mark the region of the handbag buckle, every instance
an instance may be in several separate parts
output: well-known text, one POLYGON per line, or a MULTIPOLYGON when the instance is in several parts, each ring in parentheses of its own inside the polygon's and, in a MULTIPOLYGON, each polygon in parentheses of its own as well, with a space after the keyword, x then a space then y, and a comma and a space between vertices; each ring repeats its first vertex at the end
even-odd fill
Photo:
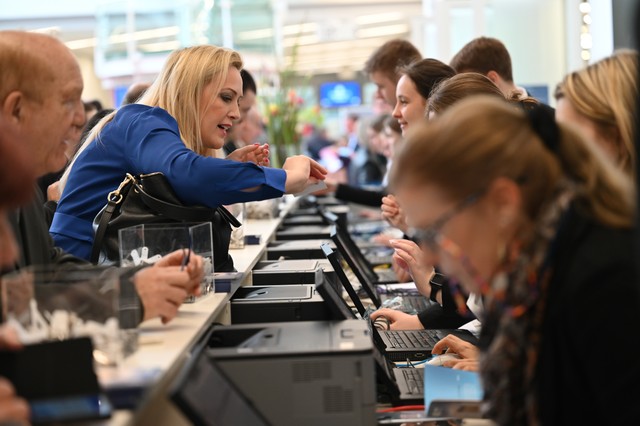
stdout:
POLYGON ((121 183, 116 190, 110 192, 107 197, 109 202, 113 202, 118 205, 123 200, 123 196, 121 193, 122 189, 130 182, 136 181, 135 179, 131 174, 127 173, 125 180, 121 182, 121 183))

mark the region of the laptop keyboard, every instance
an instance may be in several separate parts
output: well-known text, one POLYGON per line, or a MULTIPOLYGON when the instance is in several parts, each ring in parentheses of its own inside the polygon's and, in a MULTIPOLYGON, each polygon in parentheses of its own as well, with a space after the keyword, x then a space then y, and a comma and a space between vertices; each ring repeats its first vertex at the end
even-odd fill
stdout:
POLYGON ((391 343, 391 346, 395 348, 432 348, 440 339, 430 330, 401 330, 399 331, 388 331, 387 335, 391 343))
POLYGON ((422 369, 410 368, 401 368, 402 372, 406 382, 409 394, 424 395, 424 377, 422 369))

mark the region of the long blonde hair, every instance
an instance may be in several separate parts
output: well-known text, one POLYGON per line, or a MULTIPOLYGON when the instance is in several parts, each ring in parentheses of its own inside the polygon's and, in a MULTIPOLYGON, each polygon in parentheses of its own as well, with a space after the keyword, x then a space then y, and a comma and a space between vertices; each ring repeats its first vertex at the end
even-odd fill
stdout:
MULTIPOLYGON (((235 67, 238 71, 242 69, 243 63, 239 53, 230 49, 209 45, 200 45, 177 50, 171 53, 167 59, 162 70, 153 83, 136 103, 165 109, 177 121, 182 141, 191 150, 201 155, 212 155, 211 151, 203 145, 201 135, 201 120, 202 112, 200 108, 204 89, 209 83, 214 82, 215 86, 208 104, 214 101, 227 78, 229 67, 235 67)), ((105 125, 117 114, 117 110, 102 119, 89 134, 78 151, 74 159, 65 172, 60 182, 60 190, 64 187, 69 173, 78 155, 94 140, 100 140, 100 134, 105 125)))
POLYGON ((535 220, 541 208, 553 193, 560 179, 567 177, 577 184, 576 202, 598 222, 612 227, 631 227, 634 223, 635 202, 633 185, 629 177, 609 160, 595 143, 581 138, 569 128, 559 125, 560 139, 556 152, 550 151, 534 131, 524 113, 498 98, 481 95, 461 100, 436 119, 418 126, 410 131, 405 142, 394 159, 390 178, 391 186, 426 184, 435 184, 456 200, 486 189, 497 177, 505 177, 521 182, 525 212, 531 220, 535 220))
POLYGON ((621 145, 616 148, 619 153, 618 164, 629 173, 634 173, 636 163, 634 143, 634 113, 636 109, 638 53, 630 49, 622 49, 615 52, 610 56, 594 63, 581 70, 568 74, 558 86, 555 95, 557 99, 565 97, 576 110, 597 125, 600 132, 606 135, 613 129, 619 133, 621 145))

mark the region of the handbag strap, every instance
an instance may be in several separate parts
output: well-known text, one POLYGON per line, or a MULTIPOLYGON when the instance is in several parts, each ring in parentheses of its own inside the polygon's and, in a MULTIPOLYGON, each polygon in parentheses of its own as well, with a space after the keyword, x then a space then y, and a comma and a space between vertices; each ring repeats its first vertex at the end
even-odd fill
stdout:
POLYGON ((176 220, 191 222, 204 222, 212 220, 214 210, 206 207, 187 207, 165 202, 162 200, 147 193, 142 186, 138 182, 134 180, 133 184, 136 190, 140 195, 143 202, 149 207, 160 214, 176 220))
POLYGON ((242 223, 231 213, 223 206, 220 206, 216 209, 225 220, 232 226, 236 228, 242 226, 242 223))
POLYGON ((109 193, 108 196, 108 202, 100 218, 94 237, 92 248, 90 261, 95 264, 97 264, 105 235, 110 221, 117 208, 119 208, 124 198, 124 194, 128 193, 128 186, 136 180, 132 175, 128 174, 116 190, 109 193))

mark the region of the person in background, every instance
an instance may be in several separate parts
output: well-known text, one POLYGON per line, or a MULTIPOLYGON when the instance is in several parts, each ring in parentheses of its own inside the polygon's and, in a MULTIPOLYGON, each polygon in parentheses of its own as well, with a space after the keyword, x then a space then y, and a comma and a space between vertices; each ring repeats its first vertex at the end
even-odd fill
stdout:
POLYGON ((636 274, 635 220, 636 206, 634 186, 628 175, 606 158, 592 141, 582 138, 568 127, 555 122, 553 114, 543 106, 524 112, 498 99, 472 97, 462 100, 433 121, 413 129, 394 162, 390 182, 413 227, 417 228, 427 264, 438 264, 466 290, 484 296, 484 312, 479 348, 479 369, 484 390, 483 415, 501 425, 602 424, 634 424, 637 420, 637 408, 628 402, 629 395, 636 395, 640 374, 640 366, 633 351, 617 350, 615 362, 593 363, 593 336, 604 336, 612 342, 628 342, 635 333, 636 314, 640 309, 640 291, 636 274), (602 298, 603 287, 613 296, 602 298))
MULTIPOLYGON (((0 131, 14 147, 24 147, 28 152, 29 169, 37 176, 58 169, 66 163, 66 141, 70 134, 75 134, 76 128, 84 123, 84 111, 81 99, 83 83, 78 63, 69 49, 57 39, 43 34, 17 31, 0 31, 0 81, 6 82, 0 89, 0 131), (29 72, 38 72, 41 77, 36 84, 29 77, 29 72)), ((154 265, 143 269, 122 268, 120 292, 124 299, 139 299, 143 320, 160 317, 164 324, 174 318, 179 307, 188 295, 198 293, 203 274, 202 257, 192 255, 188 267, 181 271, 182 252, 175 252, 154 265)), ((67 253, 53 245, 44 215, 42 193, 33 185, 31 190, 24 193, 32 201, 8 212, 8 225, 17 242, 17 252, 4 265, 3 271, 19 270, 25 267, 47 265, 69 269, 84 269, 95 268, 91 264, 67 253)), ((124 326, 135 326, 132 318, 122 318, 124 326)))
POLYGON ((241 74, 242 60, 239 54, 232 50, 210 45, 201 45, 181 49, 171 53, 158 77, 137 103, 122 107, 99 122, 87 139, 61 179, 62 194, 50 230, 56 245, 83 259, 90 259, 94 235, 92 223, 96 215, 104 205, 108 193, 118 186, 126 174, 163 173, 182 202, 187 205, 199 205, 215 208, 219 206, 278 197, 286 193, 297 193, 325 178, 326 170, 316 162, 305 156, 288 157, 281 169, 260 166, 269 155, 263 147, 252 145, 238 149, 225 159, 215 158, 211 153, 222 148, 229 128, 240 118, 239 101, 243 95, 241 74))
MULTIPOLYGON (((482 299, 473 295, 469 296, 465 293, 456 291, 446 279, 441 288, 433 287, 430 282, 439 265, 424 263, 425 255, 417 243, 409 236, 414 233, 409 229, 403 210, 394 195, 390 194, 383 198, 382 215, 391 225, 402 231, 404 237, 381 241, 394 249, 393 262, 397 275, 409 274, 409 281, 413 281, 421 294, 437 302, 442 308, 433 306, 415 316, 398 311, 381 310, 372 316, 383 315, 390 320, 392 329, 412 329, 426 327, 436 328, 434 324, 458 327, 470 323, 472 316, 466 316, 455 303, 454 297, 465 299, 468 304, 475 307, 471 312, 476 318, 481 310, 482 299)), ((432 89, 424 114, 431 121, 461 100, 476 95, 482 95, 505 101, 505 96, 490 79, 479 73, 461 73, 439 82, 432 89)), ((472 368, 476 360, 467 361, 461 360, 458 367, 468 363, 467 368, 472 368)), ((479 324, 474 322, 472 331, 479 329, 479 324)), ((520 101, 513 100, 513 105, 520 105, 520 101)))
MULTIPOLYGON (((240 117, 233 123, 234 127, 239 126, 247 117, 251 108, 256 108, 257 90, 257 86, 254 78, 246 69, 242 69, 240 72, 242 80, 243 90, 243 95, 239 102, 240 117)), ((240 141, 236 141, 236 138, 241 137, 238 133, 239 129, 232 130, 233 128, 228 133, 223 149, 224 156, 227 156, 232 153, 238 148, 242 147, 251 142, 244 141, 245 145, 240 141)), ((268 144, 264 144, 265 148, 268 149, 268 144)), ((255 112, 259 114, 259 110, 255 112)))
POLYGON ((122 106, 134 103, 139 99, 150 86, 151 84, 147 82, 138 82, 130 85, 127 90, 123 98, 121 106, 122 106))
POLYGON ((559 122, 573 125, 587 137, 593 140, 626 172, 633 176, 636 169, 636 158, 633 137, 636 106, 638 58, 638 53, 634 50, 620 50, 605 58, 590 65, 583 69, 568 74, 557 87, 555 94, 557 102, 556 117, 559 122))
POLYGON ((459 101, 467 97, 475 95, 483 95, 495 97, 499 99, 506 99, 504 93, 487 77, 479 73, 471 72, 463 72, 441 82, 435 86, 427 103, 424 113, 425 118, 430 119, 439 115, 459 101))
POLYGON ((389 107, 393 108, 396 103, 396 87, 400 76, 396 70, 400 67, 409 64, 422 58, 418 49, 408 41, 400 39, 393 39, 386 42, 373 52, 366 62, 364 68, 364 72, 368 75, 370 80, 378 87, 374 97, 384 100, 389 107))
MULTIPOLYGON (((6 133, 2 115, 0 115, 0 270, 14 263, 18 255, 19 251, 10 226, 7 220, 7 214, 9 210, 27 201, 35 181, 36 174, 30 163, 27 150, 22 144, 17 143, 6 133)), ((0 424, 27 424, 30 417, 30 410, 27 402, 16 395, 13 385, 5 377, 0 377, 0 424)), ((0 350, 19 350, 22 346, 17 337, 15 330, 6 325, 0 325, 0 350)), ((0 51, 0 63, 4 63, 1 49, 0 51)))
POLYGON ((255 105, 248 110, 246 118, 242 122, 239 134, 240 140, 246 145, 259 143, 260 137, 264 135, 264 125, 263 118, 258 108, 255 105))
POLYGON ((507 98, 516 97, 527 97, 528 94, 525 89, 519 87, 514 83, 511 57, 506 47, 503 42, 495 38, 487 37, 482 36, 474 39, 466 44, 454 55, 449 64, 457 73, 470 72, 474 72, 482 74, 489 78, 503 93, 507 98))
POLYGON ((95 114, 99 111, 103 109, 102 103, 99 100, 95 99, 93 100, 84 102, 85 120, 85 121, 88 120, 95 114))
MULTIPOLYGON (((349 164, 350 181, 354 187, 380 187, 386 170, 386 166, 387 158, 382 155, 385 142, 383 138, 384 122, 388 114, 381 114, 370 121, 366 128, 366 137, 359 142, 359 147, 349 164)), ((336 189, 336 198, 344 197, 345 193, 342 191, 346 188, 341 188, 339 192, 336 189)))
POLYGON ((424 112, 427 101, 434 86, 441 81, 455 75, 456 71, 451 67, 436 59, 426 58, 400 68, 398 71, 401 76, 397 83, 396 94, 397 101, 393 111, 393 115, 399 122, 404 135, 409 127, 413 124, 424 121, 424 112))

